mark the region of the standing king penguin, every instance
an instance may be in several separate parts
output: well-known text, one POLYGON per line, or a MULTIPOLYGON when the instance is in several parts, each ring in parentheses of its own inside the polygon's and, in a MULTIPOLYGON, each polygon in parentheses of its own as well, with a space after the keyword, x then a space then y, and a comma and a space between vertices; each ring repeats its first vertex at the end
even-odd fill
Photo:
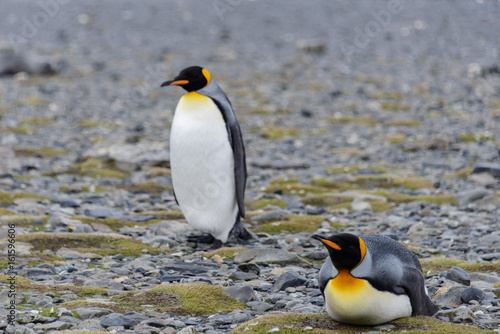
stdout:
POLYGON ((191 237, 191 241, 213 242, 212 248, 219 248, 226 242, 231 232, 238 241, 253 239, 253 235, 243 227, 240 218, 245 217, 244 196, 247 175, 244 146, 240 128, 231 104, 226 95, 206 69, 198 66, 192 66, 181 71, 179 75, 172 80, 164 82, 161 86, 180 86, 188 92, 180 100, 175 111, 170 136, 170 154, 172 178, 175 197, 187 221, 194 228, 210 234, 205 237, 191 237))
POLYGON ((399 318, 420 315, 432 316, 438 311, 438 307, 433 303, 427 294, 424 278, 419 260, 413 253, 393 239, 381 235, 369 234, 362 234, 358 236, 347 233, 341 233, 326 237, 313 234, 312 238, 321 241, 328 250, 329 256, 319 272, 318 282, 325 301, 326 310, 333 319, 340 322, 356 325, 378 325, 399 318))

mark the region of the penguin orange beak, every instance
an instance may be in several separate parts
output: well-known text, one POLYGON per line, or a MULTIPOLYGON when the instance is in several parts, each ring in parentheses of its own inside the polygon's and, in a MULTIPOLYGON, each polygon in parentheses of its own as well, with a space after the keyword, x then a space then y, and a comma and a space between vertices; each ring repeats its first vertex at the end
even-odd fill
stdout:
POLYGON ((315 234, 311 237, 322 242, 326 245, 333 249, 337 250, 341 250, 341 247, 335 243, 331 241, 326 239, 323 236, 315 234))
POLYGON ((171 81, 167 81, 161 84, 161 87, 172 85, 180 85, 180 86, 184 85, 189 84, 189 80, 169 80, 171 81))

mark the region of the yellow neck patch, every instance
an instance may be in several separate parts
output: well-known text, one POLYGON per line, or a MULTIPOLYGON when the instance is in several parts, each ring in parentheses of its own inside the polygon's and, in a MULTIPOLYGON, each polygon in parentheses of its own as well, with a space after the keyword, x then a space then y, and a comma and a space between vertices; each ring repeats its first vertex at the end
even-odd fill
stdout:
POLYGON ((208 70, 207 70, 203 68, 202 71, 202 73, 205 77, 207 81, 207 85, 209 84, 211 80, 211 76, 208 70))
POLYGON ((331 280, 330 280, 328 288, 330 288, 334 290, 336 294, 346 295, 359 293, 366 289, 369 283, 365 280, 357 278, 352 276, 348 270, 341 270, 337 276, 331 280))

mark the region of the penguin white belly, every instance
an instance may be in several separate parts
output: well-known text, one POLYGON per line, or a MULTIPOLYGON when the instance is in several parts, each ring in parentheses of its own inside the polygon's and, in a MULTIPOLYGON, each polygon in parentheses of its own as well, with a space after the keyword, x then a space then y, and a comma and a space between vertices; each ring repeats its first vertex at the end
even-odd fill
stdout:
POLYGON ((234 158, 225 123, 221 113, 215 103, 209 98, 195 92, 190 92, 182 97, 176 109, 172 125, 170 141, 171 168, 174 191, 180 207, 189 224, 194 228, 209 233, 217 239, 226 242, 230 231, 234 224, 238 213, 235 190, 234 163, 234 158))
POLYGON ((368 281, 352 277, 349 272, 345 273, 341 271, 338 276, 329 281, 324 291, 326 308, 329 315, 335 320, 349 324, 360 325, 375 325, 384 323, 399 318, 411 316, 412 310, 410 301, 408 295, 398 295, 385 291, 380 291, 374 288, 368 281))

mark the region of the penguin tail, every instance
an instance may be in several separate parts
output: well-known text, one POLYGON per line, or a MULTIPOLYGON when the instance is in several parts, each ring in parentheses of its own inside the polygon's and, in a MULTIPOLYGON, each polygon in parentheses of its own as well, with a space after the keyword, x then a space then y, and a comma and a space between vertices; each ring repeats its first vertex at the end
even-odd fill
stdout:
POLYGON ((230 235, 233 235, 239 243, 244 244, 249 244, 249 240, 258 240, 258 237, 252 232, 246 229, 241 222, 239 214, 236 219, 236 221, 233 227, 230 232, 230 235))

